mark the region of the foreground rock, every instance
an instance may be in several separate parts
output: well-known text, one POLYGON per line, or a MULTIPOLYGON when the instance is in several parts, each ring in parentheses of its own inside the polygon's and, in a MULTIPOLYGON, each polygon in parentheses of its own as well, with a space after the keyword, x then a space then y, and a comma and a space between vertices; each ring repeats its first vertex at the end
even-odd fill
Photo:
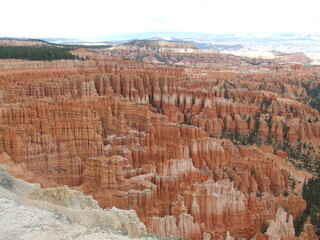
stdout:
POLYGON ((0 206, 0 221, 1 225, 0 234, 0 239, 86 239, 130 239, 127 237, 138 237, 145 234, 145 227, 138 219, 136 213, 132 210, 126 211, 115 208, 108 210, 103 210, 99 208, 97 202, 90 197, 65 187, 61 188, 41 189, 37 184, 30 184, 12 177, 5 171, 3 165, 0 165, 0 206))

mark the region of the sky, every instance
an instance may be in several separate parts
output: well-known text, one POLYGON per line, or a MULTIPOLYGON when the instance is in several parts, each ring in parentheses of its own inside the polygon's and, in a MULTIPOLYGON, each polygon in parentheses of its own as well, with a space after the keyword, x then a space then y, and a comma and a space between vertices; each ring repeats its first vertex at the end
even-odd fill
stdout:
POLYGON ((106 0, 5 0, 1 2, 0 27, 0 37, 59 38, 69 38, 91 40, 104 36, 119 34, 154 32, 194 32, 214 34, 275 33, 305 33, 320 34, 320 0, 270 0, 266 1, 252 0, 115 0, 111 1, 106 0))

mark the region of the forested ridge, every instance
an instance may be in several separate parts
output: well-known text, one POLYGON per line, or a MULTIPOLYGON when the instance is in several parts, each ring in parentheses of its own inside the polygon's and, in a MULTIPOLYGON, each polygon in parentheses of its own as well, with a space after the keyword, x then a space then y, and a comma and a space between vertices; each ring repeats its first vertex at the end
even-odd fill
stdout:
POLYGON ((15 59, 38 60, 48 60, 71 59, 79 59, 79 57, 72 54, 72 53, 69 52, 75 48, 65 47, 42 46, 0 46, 0 59, 15 59))

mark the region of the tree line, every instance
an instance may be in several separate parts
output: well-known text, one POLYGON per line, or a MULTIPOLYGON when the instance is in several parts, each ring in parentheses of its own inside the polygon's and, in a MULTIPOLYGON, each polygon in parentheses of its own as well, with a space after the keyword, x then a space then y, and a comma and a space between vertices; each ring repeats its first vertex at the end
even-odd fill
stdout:
POLYGON ((74 55, 69 52, 74 49, 72 48, 64 47, 42 46, 0 46, 0 59, 15 59, 38 60, 47 60, 72 59, 79 59, 79 57, 74 55))

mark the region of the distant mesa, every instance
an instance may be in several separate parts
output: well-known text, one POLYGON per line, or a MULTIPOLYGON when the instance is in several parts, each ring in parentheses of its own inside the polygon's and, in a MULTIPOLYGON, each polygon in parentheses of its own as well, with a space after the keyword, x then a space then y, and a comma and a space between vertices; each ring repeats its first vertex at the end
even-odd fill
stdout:
POLYGON ((242 49, 244 46, 240 44, 230 44, 232 45, 219 44, 205 43, 207 42, 201 43, 203 42, 194 42, 194 44, 197 48, 211 50, 222 51, 233 50, 233 51, 242 49))
POLYGON ((301 52, 296 52, 294 53, 280 53, 274 54, 279 62, 290 63, 299 63, 305 65, 310 63, 311 61, 312 60, 303 53, 301 52))
POLYGON ((130 42, 129 42, 122 45, 123 47, 127 47, 131 50, 137 49, 135 48, 144 49, 150 51, 167 51, 180 49, 189 50, 194 50, 198 48, 192 43, 188 42, 164 41, 165 40, 135 40, 130 42))
POLYGON ((152 39, 140 40, 134 40, 124 44, 126 46, 141 48, 151 51, 157 51, 175 49, 200 49, 220 51, 233 50, 239 50, 243 48, 244 48, 244 46, 240 44, 229 44, 231 45, 223 44, 215 44, 206 42, 186 41, 179 39, 166 40, 159 38, 150 38, 152 39))

